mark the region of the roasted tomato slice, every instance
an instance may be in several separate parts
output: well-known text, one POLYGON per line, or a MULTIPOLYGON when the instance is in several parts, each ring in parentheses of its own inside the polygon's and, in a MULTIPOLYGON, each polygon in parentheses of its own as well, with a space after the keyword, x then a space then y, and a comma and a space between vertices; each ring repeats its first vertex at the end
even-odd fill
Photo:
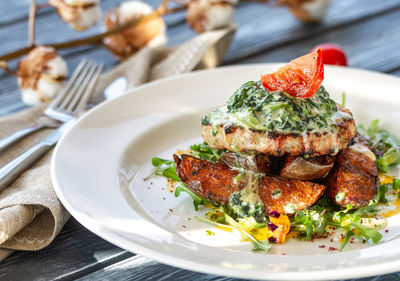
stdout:
POLYGON ((324 71, 321 48, 314 52, 293 60, 288 64, 282 67, 275 72, 270 74, 261 75, 261 80, 263 85, 267 90, 272 91, 281 90, 295 97, 304 98, 309 98, 318 90, 324 78, 324 71))

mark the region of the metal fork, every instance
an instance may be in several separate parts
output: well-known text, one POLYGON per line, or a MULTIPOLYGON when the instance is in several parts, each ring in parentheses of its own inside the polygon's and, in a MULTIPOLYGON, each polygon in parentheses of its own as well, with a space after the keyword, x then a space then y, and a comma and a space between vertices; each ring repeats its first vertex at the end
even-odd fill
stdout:
POLYGON ((57 127, 64 122, 68 121, 85 107, 91 95, 91 91, 85 91, 85 87, 80 87, 82 83, 89 88, 92 88, 96 82, 92 77, 98 77, 102 70, 103 65, 91 62, 84 59, 79 64, 74 71, 67 85, 51 103, 45 110, 42 116, 38 120, 39 125, 22 129, 0 140, 0 152, 4 150, 26 136, 32 133, 47 127, 57 127))
POLYGON ((51 106, 46 111, 46 115, 51 117, 64 123, 47 137, 43 140, 12 160, 4 166, 0 168, 0 191, 6 187, 24 171, 56 144, 65 131, 75 124, 76 116, 79 112, 83 110, 92 94, 104 65, 85 61, 80 64, 63 92, 53 101, 51 106))

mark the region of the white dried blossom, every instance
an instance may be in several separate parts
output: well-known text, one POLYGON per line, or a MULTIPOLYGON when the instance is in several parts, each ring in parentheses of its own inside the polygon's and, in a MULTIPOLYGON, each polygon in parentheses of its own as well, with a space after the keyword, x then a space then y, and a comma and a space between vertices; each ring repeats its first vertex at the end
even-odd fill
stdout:
POLYGON ((191 0, 188 4, 188 10, 186 19, 189 26, 197 32, 200 33, 207 31, 226 27, 234 23, 235 6, 237 3, 237 1, 203 0, 191 0))
MULTIPOLYGON (((118 59, 123 60, 137 52, 140 49, 146 46, 159 46, 165 44, 166 40, 166 27, 163 18, 160 16, 157 16, 141 21, 137 24, 123 30, 119 33, 105 38, 104 42, 106 45, 114 54, 118 59)), ((107 12, 105 18, 105 26, 107 30, 123 25, 142 16, 148 15, 154 11, 150 5, 140 1, 124 1, 115 9, 107 12)))
POLYGON ((98 23, 101 15, 101 9, 99 4, 99 0, 50 0, 49 3, 56 8, 57 11, 61 18, 66 22, 73 28, 78 31, 82 31, 94 26, 98 23))
POLYGON ((294 16, 300 20, 307 23, 313 23, 321 21, 325 15, 330 5, 331 0, 280 0, 276 3, 279 5, 286 5, 294 16))
POLYGON ((66 62, 61 58, 53 48, 40 46, 30 51, 26 58, 20 61, 18 65, 17 78, 18 76, 18 84, 22 93, 22 99, 25 104, 33 106, 42 103, 47 102, 54 98, 62 88, 68 71, 66 62))

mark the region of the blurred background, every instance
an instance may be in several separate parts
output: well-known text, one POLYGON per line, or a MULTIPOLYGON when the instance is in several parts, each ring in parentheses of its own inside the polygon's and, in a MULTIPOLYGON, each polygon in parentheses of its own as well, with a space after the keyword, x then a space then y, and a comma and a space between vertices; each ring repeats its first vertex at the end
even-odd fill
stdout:
MULTIPOLYGON (((317 23, 311 24, 298 19, 290 8, 302 1, 263 1, 259 2, 241 1, 235 5, 234 21, 238 28, 234 40, 222 65, 288 61, 308 52, 318 43, 333 42, 341 46, 347 56, 347 62, 350 67, 361 68, 400 75, 400 33, 398 27, 400 23, 400 0, 332 0, 326 12, 317 23)), ((116 7, 123 1, 119 0, 101 0, 100 4, 102 12, 98 24, 79 33, 63 21, 52 6, 44 7, 37 11, 35 45, 59 43, 104 32, 104 16, 106 11, 116 7)), ((21 0, 7 1, 0 1, 0 54, 4 54, 27 46, 28 36, 28 21, 30 0, 21 0)), ((105 63, 105 68, 108 69, 117 63, 116 58, 106 49, 97 44, 82 46, 60 50, 59 53, 66 61, 71 71, 81 58, 85 57, 105 63)), ((4 71, 0 71, 0 116, 26 108, 21 99, 16 79, 4 71)), ((196 33, 186 22, 186 11, 179 11, 164 17, 167 28, 167 45, 174 46, 194 37, 196 33)), ((143 1, 155 8, 160 5, 160 0, 143 1)), ((17 58, 9 62, 9 69, 16 69, 17 58)), ((41 5, 46 1, 38 0, 36 4, 41 5)), ((174 7, 179 5, 175 3, 170 3, 174 7)))

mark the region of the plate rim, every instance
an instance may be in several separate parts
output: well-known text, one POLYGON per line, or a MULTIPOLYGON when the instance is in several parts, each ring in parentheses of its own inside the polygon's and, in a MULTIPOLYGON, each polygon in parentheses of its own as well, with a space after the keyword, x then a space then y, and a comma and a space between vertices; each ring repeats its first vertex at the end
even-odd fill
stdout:
MULTIPOLYGON (((312 279, 327 280, 331 279, 332 274, 337 278, 358 278, 377 275, 394 272, 395 269, 400 267, 400 259, 398 260, 365 266, 360 266, 341 269, 292 272, 262 272, 267 275, 260 276, 248 275, 249 270, 242 270, 225 268, 220 266, 210 266, 203 263, 201 268, 198 267, 199 264, 190 260, 186 260, 149 249, 138 244, 127 240, 123 238, 118 238, 110 231, 104 227, 97 221, 74 210, 74 208, 64 196, 63 189, 57 180, 55 160, 62 144, 71 131, 80 124, 80 122, 90 115, 106 106, 110 103, 115 102, 115 98, 104 102, 82 115, 76 123, 62 136, 55 149, 51 159, 51 179, 55 191, 59 199, 71 215, 87 229, 109 242, 122 248, 132 251, 132 245, 134 245, 135 253, 148 257, 162 263, 176 267, 179 263, 179 267, 197 272, 226 276, 244 278, 251 278, 263 280, 279 279, 280 280, 308 280, 312 279), (228 270, 235 273, 235 275, 229 274, 228 270), (321 277, 322 271, 327 278, 321 277), (362 274, 355 274, 355 269, 362 274)), ((176 76, 168 77, 139 86, 126 92, 123 96, 128 95, 132 95, 144 88, 150 87, 157 84, 165 83, 166 81, 183 79, 186 77, 195 76, 205 72, 218 72, 233 69, 244 69, 256 67, 266 66, 270 67, 282 65, 284 63, 259 63, 255 64, 247 64, 231 66, 224 66, 213 69, 201 70, 176 76)), ((364 69, 343 67, 339 66, 326 66, 324 67, 346 70, 353 70, 381 76, 399 81, 400 78, 395 76, 364 69)), ((254 272, 259 274, 259 270, 254 272)))

